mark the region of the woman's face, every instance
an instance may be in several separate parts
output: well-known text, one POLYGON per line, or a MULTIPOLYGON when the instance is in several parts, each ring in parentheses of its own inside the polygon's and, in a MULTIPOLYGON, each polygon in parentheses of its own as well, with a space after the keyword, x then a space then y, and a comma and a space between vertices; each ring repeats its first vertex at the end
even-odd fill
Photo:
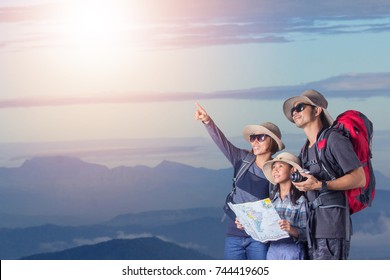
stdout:
POLYGON ((263 134, 261 134, 265 136, 261 137, 253 137, 258 135, 255 135, 250 137, 254 139, 251 139, 250 144, 251 142, 252 150, 254 155, 259 155, 264 154, 270 151, 271 149, 272 142, 272 138, 270 136, 263 134))
POLYGON ((290 176, 293 171, 293 167, 287 163, 279 161, 275 162, 274 162, 272 166, 272 176, 276 184, 279 183, 279 184, 282 183, 289 181, 290 181, 290 176))

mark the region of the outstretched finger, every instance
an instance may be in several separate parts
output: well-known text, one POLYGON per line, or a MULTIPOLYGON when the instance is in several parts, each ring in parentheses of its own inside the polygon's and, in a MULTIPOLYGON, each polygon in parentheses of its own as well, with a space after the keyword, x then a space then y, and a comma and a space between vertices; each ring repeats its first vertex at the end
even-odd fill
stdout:
POLYGON ((197 110, 204 114, 206 113, 205 109, 197 102, 195 103, 197 107, 197 110))

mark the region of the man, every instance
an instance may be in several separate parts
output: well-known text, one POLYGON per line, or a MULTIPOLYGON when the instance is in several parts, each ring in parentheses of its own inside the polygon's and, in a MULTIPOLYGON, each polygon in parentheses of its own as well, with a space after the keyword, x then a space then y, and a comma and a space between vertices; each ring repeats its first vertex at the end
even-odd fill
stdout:
POLYGON ((352 145, 348 138, 332 130, 327 139, 327 147, 323 155, 335 170, 340 170, 339 175, 336 179, 332 180, 320 161, 317 148, 320 135, 334 122, 327 110, 328 102, 320 93, 314 90, 306 90, 301 95, 290 98, 284 102, 283 107, 284 113, 288 119, 304 131, 307 141, 300 154, 303 169, 308 170, 310 174, 301 173, 307 180, 293 184, 301 191, 305 191, 309 202, 308 236, 309 258, 318 260, 331 259, 348 259, 352 226, 344 190, 363 187, 365 183, 365 175, 361 163, 353 149, 352 145))

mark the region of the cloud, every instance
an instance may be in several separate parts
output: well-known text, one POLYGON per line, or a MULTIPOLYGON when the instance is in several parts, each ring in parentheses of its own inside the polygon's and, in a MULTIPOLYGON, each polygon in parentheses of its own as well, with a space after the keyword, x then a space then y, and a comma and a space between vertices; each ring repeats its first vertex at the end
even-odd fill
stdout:
POLYGON ((389 246, 390 244, 390 238, 389 240, 390 232, 390 218, 382 214, 378 219, 378 223, 382 229, 381 232, 375 234, 371 233, 361 232, 357 232, 353 234, 353 241, 355 244, 359 244, 359 246, 389 246))
POLYGON ((53 252, 67 249, 71 247, 67 242, 63 241, 58 241, 54 242, 47 242, 41 243, 38 248, 44 252, 53 252))
POLYGON ((0 109, 9 108, 19 108, 49 106, 92 105, 90 104, 118 104, 148 102, 160 102, 191 101, 203 99, 244 99, 281 100, 290 97, 292 93, 298 93, 311 88, 319 90, 321 92, 325 92, 328 98, 336 98, 340 97, 347 98, 361 98, 363 99, 376 96, 385 97, 390 97, 390 73, 353 73, 332 77, 326 79, 301 85, 297 85, 274 87, 262 87, 246 89, 224 91, 208 92, 145 92, 141 93, 137 92, 131 92, 127 94, 106 93, 95 96, 77 97, 60 97, 56 98, 39 96, 32 98, 4 99, 0 99, 0 109))
POLYGON ((147 237, 152 237, 153 235, 149 233, 137 234, 126 234, 122 232, 118 232, 116 238, 112 237, 105 236, 97 237, 89 239, 85 238, 76 238, 69 242, 62 241, 50 242, 41 243, 39 247, 42 251, 47 252, 51 252, 60 251, 76 247, 87 245, 92 245, 100 243, 109 241, 115 239, 133 239, 147 237))
POLYGON ((157 236, 151 233, 125 234, 127 233, 120 231, 118 231, 115 237, 102 236, 89 239, 85 238, 76 238, 69 242, 62 241, 41 243, 39 247, 41 251, 48 252, 53 252, 60 251, 76 247, 87 245, 93 245, 104 242, 110 241, 116 239, 127 239, 129 240, 141 238, 149 238, 154 237, 166 242, 172 243, 184 248, 197 250, 206 248, 205 246, 201 246, 197 244, 190 242, 185 244, 177 242, 163 236, 157 235, 157 236))
POLYGON ((91 245, 116 239, 126 239, 130 240, 134 239, 145 238, 155 237, 158 238, 163 241, 168 242, 179 244, 163 236, 157 236, 151 233, 146 232, 142 233, 132 233, 128 234, 122 231, 118 231, 114 237, 109 237, 105 236, 101 237, 96 237, 91 239, 81 238, 77 238, 72 240, 72 246, 76 246, 91 245))
POLYGON ((0 23, 17 23, 34 22, 38 22, 50 20, 55 20, 56 16, 54 16, 60 12, 60 6, 53 3, 45 3, 47 4, 36 5, 1 7, 0 8, 0 23))
POLYGON ((201 150, 204 139, 196 137, 195 138, 189 137, 182 138, 168 137, 169 138, 155 136, 151 138, 113 139, 72 141, 48 142, 42 142, 0 143, 0 149, 4 151, 0 160, 15 161, 19 162, 36 157, 42 157, 61 156, 74 157, 102 162, 112 159, 135 160, 143 160, 147 154, 147 159, 160 160, 169 155, 169 158, 176 157, 192 157, 201 150))
POLYGON ((118 231, 117 234, 116 238, 119 239, 131 239, 144 238, 153 237, 154 235, 150 233, 146 233, 132 234, 126 234, 126 233, 122 231, 118 231))
POLYGON ((337 92, 342 91, 346 92, 350 91, 357 92, 358 90, 362 92, 369 91, 375 92, 388 91, 390 88, 390 73, 349 73, 351 74, 346 74, 329 78, 321 81, 309 83, 308 86, 312 86, 316 88, 322 88, 327 91, 333 91, 337 92))
POLYGON ((201 246, 195 243, 190 242, 188 243, 179 243, 171 239, 161 235, 152 235, 151 233, 135 234, 127 234, 123 232, 118 232, 117 238, 120 239, 132 239, 148 237, 155 237, 165 242, 173 243, 181 247, 189 249, 193 249, 198 250, 203 248, 204 250, 205 246, 201 246))
POLYGON ((108 237, 98 237, 91 239, 87 239, 83 238, 75 239, 73 241, 74 246, 79 246, 88 245, 92 245, 112 240, 112 238, 108 237))
MULTIPOLYGON (((240 1, 224 0, 204 0, 194 1, 168 0, 162 1, 146 0, 144 1, 115 1, 119 5, 127 5, 121 9, 125 18, 134 20, 127 23, 127 33, 123 38, 132 38, 137 35, 138 40, 129 39, 127 43, 136 44, 140 47, 152 49, 157 48, 180 48, 232 44, 265 43, 284 43, 301 39, 300 35, 310 34, 316 36, 334 34, 388 32, 390 28, 390 2, 382 1, 360 0, 352 1, 342 0, 320 1, 314 5, 310 0, 294 1, 286 0, 260 1, 244 0, 240 1)), ((0 24, 24 24, 29 32, 21 32, 18 37, 11 40, 6 38, 0 39, 0 48, 17 48, 27 44, 27 40, 43 38, 54 38, 51 40, 37 40, 31 41, 29 46, 41 47, 66 45, 67 41, 61 38, 61 18, 72 12, 74 7, 68 1, 60 3, 56 2, 31 6, 0 7, 0 24), (50 25, 51 28, 41 28, 50 25)))

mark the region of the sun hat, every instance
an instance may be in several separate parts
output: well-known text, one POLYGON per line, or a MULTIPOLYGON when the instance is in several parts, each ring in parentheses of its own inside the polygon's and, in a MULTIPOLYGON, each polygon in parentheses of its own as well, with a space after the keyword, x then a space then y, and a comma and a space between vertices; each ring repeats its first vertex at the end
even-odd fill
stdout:
POLYGON ((263 168, 263 172, 268 180, 273 184, 275 184, 272 174, 272 166, 274 162, 284 162, 289 164, 295 168, 299 171, 303 170, 300 165, 300 161, 298 157, 291 153, 287 152, 283 152, 279 154, 275 157, 275 158, 264 163, 263 168))
POLYGON ((263 134, 269 135, 271 138, 275 140, 278 146, 278 151, 282 150, 286 147, 285 146, 281 140, 281 132, 278 126, 270 122, 266 122, 259 125, 248 125, 244 127, 243 132, 242 131, 245 140, 249 142, 250 142, 250 135, 263 134))
POLYGON ((328 103, 324 96, 316 90, 311 89, 303 92, 302 92, 300 96, 295 96, 288 99, 284 102, 283 106, 283 110, 286 117, 292 122, 294 122, 291 114, 291 110, 294 106, 294 104, 301 102, 313 105, 317 107, 321 107, 323 110, 326 119, 328 123, 326 126, 330 126, 333 122, 333 118, 332 118, 327 110, 328 104, 328 103))

